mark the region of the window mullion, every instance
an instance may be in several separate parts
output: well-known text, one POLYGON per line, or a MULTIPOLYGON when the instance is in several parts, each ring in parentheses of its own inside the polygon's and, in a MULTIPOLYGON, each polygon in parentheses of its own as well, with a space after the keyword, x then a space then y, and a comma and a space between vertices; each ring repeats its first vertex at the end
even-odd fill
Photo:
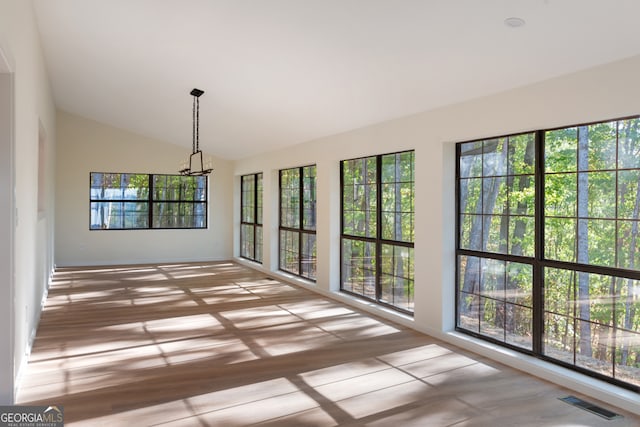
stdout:
POLYGON ((298 184, 299 184, 298 191, 298 201, 299 205, 298 208, 299 212, 298 237, 298 274, 302 276, 302 241, 303 219, 303 191, 304 193, 303 184, 304 179, 303 174, 304 172, 302 167, 298 168, 299 177, 298 184))
POLYGON ((378 155, 376 158, 376 210, 375 208, 376 216, 376 276, 375 280, 376 296, 376 300, 379 301, 382 299, 381 279, 382 271, 382 225, 381 211, 382 201, 382 184, 381 180, 382 172, 381 174, 382 166, 382 156, 378 155))
POLYGON ((153 203, 154 181, 154 176, 155 175, 152 174, 148 175, 149 182, 148 183, 149 188, 148 197, 148 220, 149 228, 154 228, 152 223, 153 217, 153 203))
POLYGON ((533 336, 532 347, 534 354, 543 354, 544 318, 544 267, 542 263, 544 255, 544 170, 544 147, 545 143, 544 138, 544 131, 537 131, 535 134, 535 173, 534 178, 535 182, 534 211, 534 254, 533 273, 532 296, 533 300, 532 327, 533 336))
POLYGON ((257 215, 258 211, 258 174, 254 174, 254 194, 253 219, 254 217, 253 226, 253 243, 254 241, 253 250, 253 255, 252 253, 253 260, 257 260, 257 229, 258 219, 257 215))

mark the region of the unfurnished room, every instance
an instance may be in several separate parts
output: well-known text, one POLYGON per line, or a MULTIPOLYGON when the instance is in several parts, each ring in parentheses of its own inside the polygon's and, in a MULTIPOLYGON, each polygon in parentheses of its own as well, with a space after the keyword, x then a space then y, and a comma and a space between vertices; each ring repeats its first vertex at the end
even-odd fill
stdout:
POLYGON ((0 426, 635 426, 640 425, 640 28, 640 1, 623 0, 0 0, 0 426))

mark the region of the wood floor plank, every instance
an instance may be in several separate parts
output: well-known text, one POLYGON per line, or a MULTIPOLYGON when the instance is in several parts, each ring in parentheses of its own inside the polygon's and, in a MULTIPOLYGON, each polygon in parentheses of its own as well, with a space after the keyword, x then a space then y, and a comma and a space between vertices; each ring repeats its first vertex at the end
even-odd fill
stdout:
MULTIPOLYGON (((56 272, 18 396, 19 405, 64 405, 66 425, 109 426, 359 426, 364 425, 477 426, 486 425, 553 426, 561 425, 602 426, 604 419, 557 400, 574 393, 393 323, 372 316, 232 262, 217 262, 60 269, 56 272)), ((612 427, 640 425, 640 418, 602 403, 607 408, 625 416, 605 423, 612 427)))

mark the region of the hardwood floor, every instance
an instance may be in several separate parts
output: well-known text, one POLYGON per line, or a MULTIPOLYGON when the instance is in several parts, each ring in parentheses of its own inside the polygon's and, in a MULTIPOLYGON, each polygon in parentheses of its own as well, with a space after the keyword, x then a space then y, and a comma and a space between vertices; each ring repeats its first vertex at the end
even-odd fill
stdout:
POLYGON ((377 318, 231 262, 62 269, 55 274, 17 401, 23 405, 63 405, 66 425, 109 426, 364 426, 638 426, 640 418, 602 403, 604 407, 625 417, 610 421, 557 400, 570 394, 579 395, 411 330, 377 318))

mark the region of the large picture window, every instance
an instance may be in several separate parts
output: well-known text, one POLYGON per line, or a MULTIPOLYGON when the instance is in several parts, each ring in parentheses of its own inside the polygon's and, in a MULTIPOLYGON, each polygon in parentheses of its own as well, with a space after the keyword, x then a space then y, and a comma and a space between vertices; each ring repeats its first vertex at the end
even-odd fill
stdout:
POLYGON ((241 176, 241 216, 240 239, 240 256, 257 262, 262 263, 262 196, 263 190, 262 177, 262 173, 258 173, 241 176))
POLYGON ((341 161, 342 212, 341 261, 341 290, 358 295, 412 314, 414 305, 414 151, 402 152, 341 161))
POLYGON ((457 251, 457 325, 459 329, 640 392, 640 183, 640 119, 631 118, 457 144, 457 184, 458 228, 457 251))
POLYGON ((202 176, 161 175, 157 174, 105 173, 93 171, 90 175, 90 230, 99 230, 197 228, 207 228, 207 178, 202 176))
POLYGON ((316 165, 281 170, 279 175, 280 191, 279 257, 279 269, 312 280, 316 279, 316 165))

